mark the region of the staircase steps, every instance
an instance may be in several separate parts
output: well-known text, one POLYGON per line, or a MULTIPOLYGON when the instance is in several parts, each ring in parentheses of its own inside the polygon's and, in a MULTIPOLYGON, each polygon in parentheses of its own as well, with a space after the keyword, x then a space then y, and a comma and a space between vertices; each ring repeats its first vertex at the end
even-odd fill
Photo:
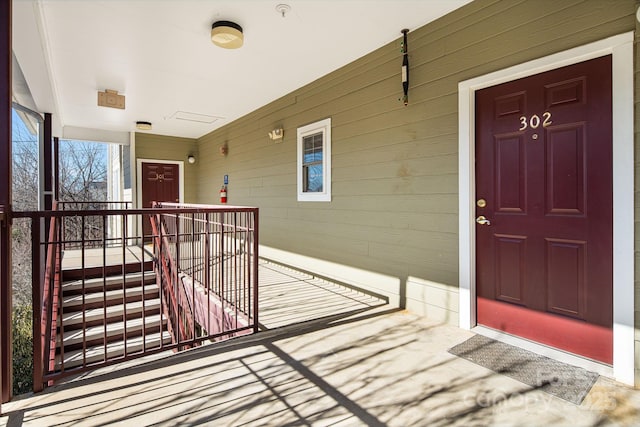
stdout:
MULTIPOLYGON (((89 345, 99 345, 103 343, 103 339, 106 331, 107 341, 109 342, 121 339, 126 335, 130 336, 141 335, 143 328, 146 333, 155 332, 161 329, 166 329, 166 322, 160 314, 155 314, 142 318, 138 318, 125 321, 107 323, 106 325, 100 325, 73 330, 65 331, 62 338, 66 348, 71 348, 75 346, 82 347, 83 339, 89 347, 89 345)), ((60 335, 58 335, 58 345, 60 342, 60 335)))
MULTIPOLYGON (((88 327, 105 324, 105 312, 106 310, 106 319, 107 323, 121 321, 125 312, 122 305, 117 305, 113 306, 108 306, 105 310, 101 307, 84 310, 84 318, 85 326, 88 327)), ((126 310, 126 319, 132 319, 142 317, 143 313, 148 316, 158 311, 158 307, 160 307, 160 298, 149 299, 144 301, 144 308, 143 301, 136 301, 125 304, 126 310)), ((71 329, 77 329, 83 322, 83 311, 75 311, 62 314, 62 324, 65 331, 71 329)))
POLYGON ((56 370, 62 370, 119 359, 146 350, 157 349, 172 342, 171 336, 167 330, 168 325, 161 308, 160 292, 154 271, 139 272, 134 268, 123 268, 134 271, 123 276, 121 268, 112 275, 105 277, 91 277, 74 274, 62 284, 62 316, 58 328, 56 352, 56 370))
MULTIPOLYGON (((62 290, 65 295, 81 295, 82 293, 101 292, 103 289, 108 291, 122 289, 123 280, 121 275, 109 276, 103 279, 102 277, 96 278, 89 278, 83 282, 82 279, 74 279, 64 282, 62 286, 62 290)), ((126 287, 136 287, 140 285, 142 281, 143 273, 138 272, 125 275, 126 287)), ((156 274, 152 271, 144 272, 145 284, 152 284, 156 282, 156 274)))
MULTIPOLYGON (((90 347, 85 351, 87 365, 125 357, 125 341, 116 341, 107 344, 106 355, 107 356, 105 361, 105 350, 103 345, 90 347)), ((127 355, 142 352, 143 348, 143 343, 146 343, 146 350, 158 348, 163 344, 171 344, 171 337, 169 333, 165 331, 164 332, 151 334, 145 336, 143 341, 143 336, 133 337, 126 341, 126 351, 127 355)), ((74 350, 64 353, 64 370, 83 365, 83 352, 81 348, 80 350, 74 350)), ((60 353, 56 357, 56 366, 60 366, 61 360, 60 353)))
POLYGON ((133 288, 112 290, 104 292, 100 291, 93 292, 82 295, 75 295, 67 296, 63 294, 63 312, 81 311, 84 303, 84 310, 88 309, 107 306, 120 305, 124 302, 132 302, 141 300, 144 293, 144 299, 148 299, 158 295, 159 290, 157 285, 153 284, 133 288))

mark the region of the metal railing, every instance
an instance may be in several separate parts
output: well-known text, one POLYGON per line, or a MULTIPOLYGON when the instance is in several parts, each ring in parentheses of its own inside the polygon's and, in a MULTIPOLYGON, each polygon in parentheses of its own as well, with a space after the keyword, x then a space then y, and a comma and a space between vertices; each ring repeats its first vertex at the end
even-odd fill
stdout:
POLYGON ((68 211, 71 210, 112 210, 131 209, 133 202, 129 201, 57 201, 58 210, 68 211))
POLYGON ((32 282, 33 326, 34 340, 34 390, 39 391, 45 385, 68 375, 161 351, 183 349, 206 342, 258 330, 258 208, 163 204, 151 209, 70 210, 66 210, 14 212, 14 217, 31 219, 32 243, 32 282), (122 235, 116 239, 110 237, 108 227, 102 227, 100 237, 88 225, 87 217, 98 217, 102 224, 119 223, 122 235), (69 240, 62 225, 70 218, 76 218, 82 227, 69 240), (130 229, 142 230, 142 220, 151 220, 153 233, 145 236, 130 229), (49 233, 43 241, 41 231, 48 224, 49 233))
POLYGON ((183 324, 193 329, 187 337, 201 343, 203 337, 207 339, 217 339, 251 330, 257 332, 257 279, 258 217, 256 208, 229 207, 167 203, 155 203, 155 208, 180 210, 156 215, 154 233, 162 239, 156 238, 157 253, 171 260, 171 266, 163 269, 175 273, 165 279, 174 289, 174 294, 181 306, 187 308, 181 315, 189 314, 192 318, 183 324))
MULTIPOLYGON (((102 240, 106 230, 106 235, 107 239, 105 241, 107 246, 117 246, 121 244, 121 240, 123 236, 122 223, 115 217, 111 217, 108 221, 104 221, 100 214, 88 215, 80 217, 76 216, 68 216, 61 222, 62 232, 65 237, 64 249, 77 249, 82 245, 86 247, 101 247, 103 243, 102 240)), ((132 208, 132 201, 60 201, 56 203, 59 211, 93 211, 98 212, 108 210, 127 210, 132 208)), ((132 229, 126 230, 131 234, 132 229)))

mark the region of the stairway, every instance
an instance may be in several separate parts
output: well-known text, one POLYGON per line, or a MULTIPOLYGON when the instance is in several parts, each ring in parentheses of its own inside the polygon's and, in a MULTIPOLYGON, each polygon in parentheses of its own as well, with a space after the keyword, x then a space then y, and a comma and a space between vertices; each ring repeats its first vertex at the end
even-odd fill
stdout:
POLYGON ((63 271, 62 296, 62 329, 59 321, 56 350, 56 371, 67 370, 85 365, 99 364, 116 359, 121 359, 129 355, 160 348, 161 343, 171 344, 171 336, 167 330, 167 320, 162 314, 160 295, 155 275, 149 262, 143 272, 126 267, 124 277, 121 265, 118 271, 105 269, 107 277, 91 277, 97 275, 94 271, 84 270, 84 284, 81 269, 63 271))

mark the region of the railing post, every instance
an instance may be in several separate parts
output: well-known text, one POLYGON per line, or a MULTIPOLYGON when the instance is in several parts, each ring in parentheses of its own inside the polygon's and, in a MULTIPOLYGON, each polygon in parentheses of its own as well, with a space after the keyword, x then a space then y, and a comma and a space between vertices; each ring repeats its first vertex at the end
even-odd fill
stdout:
POLYGON ((60 197, 59 191, 60 189, 60 182, 59 147, 59 138, 54 136, 53 141, 53 154, 54 158, 53 160, 54 174, 53 179, 54 177, 54 200, 58 201, 60 197))
POLYGON ((0 178, 0 211, 2 215, 0 222, 0 393, 0 414, 2 410, 1 404, 10 400, 12 393, 12 287, 11 237, 12 233, 11 224, 12 218, 11 171, 12 105, 12 1, 0 1, 0 170, 2 174, 0 178))
MULTIPOLYGON (((54 192, 53 191, 53 172, 52 168, 53 164, 52 157, 53 159, 52 146, 52 117, 51 113, 45 113, 44 116, 43 137, 44 141, 43 154, 43 165, 41 165, 44 172, 43 188, 44 192, 44 210, 52 210, 54 192)), ((48 235, 48 231, 49 225, 45 220, 45 235, 48 235)))
MULTIPOLYGON (((35 393, 43 390, 43 381, 44 361, 43 352, 45 336, 42 327, 42 316, 43 298, 41 290, 43 285, 42 280, 42 267, 40 246, 41 226, 41 219, 38 217, 33 217, 31 230, 32 248, 32 313, 33 370, 33 389, 35 393)), ((44 286, 49 285, 44 282, 44 286)), ((54 244, 49 241, 48 244, 54 244)), ((46 253, 48 248, 45 248, 46 253)))
POLYGON ((253 295, 254 313, 254 319, 253 332, 256 333, 259 331, 259 323, 258 310, 259 306, 258 295, 258 273, 259 263, 258 259, 259 243, 259 210, 257 207, 253 212, 254 219, 253 236, 253 265, 254 291, 253 295))

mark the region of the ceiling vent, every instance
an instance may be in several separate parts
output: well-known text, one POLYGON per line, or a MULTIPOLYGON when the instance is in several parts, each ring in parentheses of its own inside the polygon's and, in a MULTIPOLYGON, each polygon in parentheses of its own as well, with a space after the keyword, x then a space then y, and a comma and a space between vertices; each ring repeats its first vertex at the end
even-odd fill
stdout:
POLYGON ((210 124, 215 122, 215 121, 223 119, 222 117, 196 113, 181 111, 177 111, 168 118, 173 119, 180 120, 196 122, 210 124))
POLYGON ((120 109, 125 109, 125 95, 119 95, 116 90, 111 90, 107 89, 103 92, 98 92, 98 106, 120 109))

